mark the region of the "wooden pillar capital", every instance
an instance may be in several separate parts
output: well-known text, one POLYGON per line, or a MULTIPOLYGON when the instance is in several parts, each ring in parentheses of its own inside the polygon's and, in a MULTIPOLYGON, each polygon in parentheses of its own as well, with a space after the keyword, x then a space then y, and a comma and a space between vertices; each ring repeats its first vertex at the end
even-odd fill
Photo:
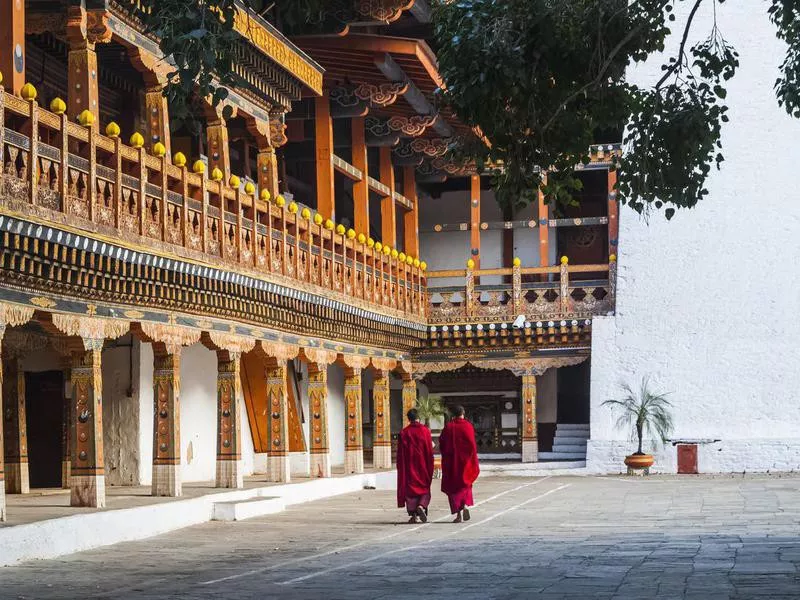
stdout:
POLYGON ((216 487, 231 488, 243 488, 243 476, 241 468, 241 413, 239 400, 242 396, 241 367, 241 353, 225 350, 217 350, 218 363, 217 386, 217 442, 216 487))

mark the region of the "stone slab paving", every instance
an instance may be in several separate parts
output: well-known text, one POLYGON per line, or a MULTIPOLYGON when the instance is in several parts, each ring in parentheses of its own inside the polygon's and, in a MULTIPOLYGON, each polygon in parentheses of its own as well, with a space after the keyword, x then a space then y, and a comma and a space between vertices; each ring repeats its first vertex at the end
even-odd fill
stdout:
POLYGON ((208 523, 151 539, 0 570, 0 598, 19 599, 88 598, 196 599, 267 598, 295 599, 454 598, 458 600, 536 598, 687 598, 709 600, 720 598, 800 598, 800 476, 753 476, 683 477, 655 476, 648 478, 607 477, 485 478, 476 487, 476 506, 469 524, 450 524, 444 495, 435 494, 429 525, 407 526, 403 512, 394 507, 394 493, 370 490, 294 507, 281 514, 237 523, 208 523))

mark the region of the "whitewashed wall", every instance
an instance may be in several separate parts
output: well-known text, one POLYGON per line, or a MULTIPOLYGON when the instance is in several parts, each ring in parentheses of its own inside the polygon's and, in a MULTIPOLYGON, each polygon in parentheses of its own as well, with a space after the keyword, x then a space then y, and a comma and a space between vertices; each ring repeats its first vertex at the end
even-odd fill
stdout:
MULTIPOLYGON (((790 470, 800 469, 800 352, 797 341, 800 337, 800 279, 796 262, 800 248, 800 193, 796 182, 800 120, 790 118, 777 106, 773 86, 785 50, 767 16, 765 3, 739 2, 718 6, 720 31, 740 52, 741 70, 727 88, 731 122, 725 126, 723 141, 726 160, 721 172, 714 171, 709 182, 710 196, 691 211, 679 212, 670 223, 655 215, 647 226, 632 210, 621 208, 617 315, 594 321, 592 352, 590 468, 599 471, 620 471, 622 457, 632 449, 625 432, 614 429, 612 416, 602 402, 619 394, 619 381, 635 383, 648 374, 655 389, 670 392, 674 404, 675 438, 700 438, 720 441, 699 446, 700 472, 790 470)), ((653 82, 660 74, 658 60, 630 73, 636 82, 653 82)), ((676 470, 675 449, 670 445, 658 456, 659 470, 676 470)), ((695 30, 705 36, 710 29, 710 3, 698 13, 695 30)))
POLYGON ((344 466, 345 426, 344 374, 344 369, 336 365, 329 365, 327 373, 328 383, 328 415, 330 459, 332 466, 344 466))

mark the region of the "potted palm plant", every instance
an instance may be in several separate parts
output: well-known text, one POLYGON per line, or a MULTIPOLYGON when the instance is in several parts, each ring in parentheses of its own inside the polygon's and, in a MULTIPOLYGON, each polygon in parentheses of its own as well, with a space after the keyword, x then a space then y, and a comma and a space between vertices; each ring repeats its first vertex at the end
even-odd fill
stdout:
POLYGON ((602 404, 609 406, 613 412, 620 412, 615 425, 619 428, 627 428, 631 431, 630 439, 638 441, 637 451, 626 457, 624 461, 630 472, 637 469, 645 469, 647 473, 654 462, 653 456, 643 452, 643 442, 644 436, 664 443, 673 429, 673 423, 671 415, 671 404, 666 397, 667 393, 657 393, 651 390, 648 378, 643 378, 639 390, 634 390, 628 383, 622 386, 625 393, 624 398, 607 400, 602 404))
POLYGON ((417 409, 420 420, 430 428, 431 421, 440 421, 446 417, 449 413, 444 404, 442 397, 437 395, 427 395, 418 397, 415 408, 417 409))

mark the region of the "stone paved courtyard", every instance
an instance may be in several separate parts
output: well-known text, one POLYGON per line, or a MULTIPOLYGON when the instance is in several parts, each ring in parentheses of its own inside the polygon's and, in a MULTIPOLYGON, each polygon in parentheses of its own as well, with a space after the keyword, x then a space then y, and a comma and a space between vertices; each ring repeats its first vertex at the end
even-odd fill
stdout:
POLYGON ((429 525, 407 526, 403 512, 394 507, 394 493, 372 490, 294 507, 281 514, 237 523, 209 523, 151 539, 78 554, 59 560, 34 562, 0 571, 0 598, 18 599, 79 598, 214 598, 321 598, 326 600, 388 598, 455 598, 462 599, 510 598, 800 598, 800 535, 800 476, 660 477, 644 478, 617 477, 483 478, 476 487, 476 506, 470 523, 451 525, 444 496, 436 492, 429 525))

